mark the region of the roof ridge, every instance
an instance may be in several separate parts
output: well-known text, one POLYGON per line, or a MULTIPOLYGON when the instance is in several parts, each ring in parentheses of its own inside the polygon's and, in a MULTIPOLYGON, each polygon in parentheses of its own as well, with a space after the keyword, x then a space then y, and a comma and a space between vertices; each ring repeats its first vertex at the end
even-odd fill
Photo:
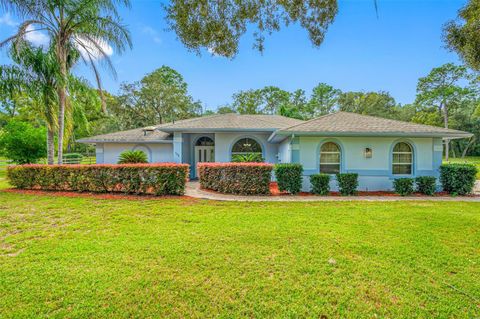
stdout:
POLYGON ((173 125, 180 123, 187 123, 196 121, 201 119, 210 118, 226 115, 228 114, 210 114, 212 115, 208 115, 196 117, 185 119, 180 120, 172 122, 164 123, 165 124, 156 125, 157 130, 158 129, 166 126, 173 125))
POLYGON ((337 112, 325 114, 315 118, 305 121, 304 121, 301 123, 296 124, 292 126, 282 129, 280 130, 288 130, 292 128, 294 128, 301 125, 305 125, 306 124, 317 120, 322 118, 330 116, 336 114, 343 112, 341 111, 337 111, 337 112))

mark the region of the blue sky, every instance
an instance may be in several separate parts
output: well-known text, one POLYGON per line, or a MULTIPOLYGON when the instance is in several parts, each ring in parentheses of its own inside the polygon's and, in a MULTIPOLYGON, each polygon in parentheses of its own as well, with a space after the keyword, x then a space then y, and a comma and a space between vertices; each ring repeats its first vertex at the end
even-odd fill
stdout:
MULTIPOLYGON (((414 99, 417 79, 427 74, 432 68, 448 62, 458 62, 456 55, 444 49, 441 39, 442 24, 455 17, 458 10, 466 1, 454 0, 378 0, 379 16, 377 20, 373 0, 352 0, 339 2, 339 13, 331 26, 321 47, 315 48, 311 45, 306 32, 297 26, 290 26, 266 38, 264 55, 252 49, 252 37, 248 34, 242 38, 239 55, 233 60, 209 55, 206 51, 200 56, 185 49, 172 32, 167 31, 163 13, 159 1, 143 1, 134 0, 130 10, 122 10, 122 15, 132 34, 134 48, 120 56, 113 52, 112 58, 118 73, 118 79, 114 80, 107 72, 103 72, 104 87, 113 93, 117 93, 119 84, 124 81, 130 82, 141 79, 143 75, 163 65, 168 65, 181 73, 188 84, 191 96, 202 101, 206 109, 215 109, 219 106, 231 102, 231 95, 240 90, 274 85, 286 90, 304 89, 309 95, 311 88, 322 81, 344 91, 389 91, 399 103, 409 103, 414 99)), ((0 40, 13 33, 18 19, 0 11, 0 40)), ((89 78, 94 78, 80 65, 74 71, 89 78)), ((0 54, 0 63, 9 63, 3 50, 0 54)), ((41 34, 31 40, 39 42, 45 41, 41 34)))

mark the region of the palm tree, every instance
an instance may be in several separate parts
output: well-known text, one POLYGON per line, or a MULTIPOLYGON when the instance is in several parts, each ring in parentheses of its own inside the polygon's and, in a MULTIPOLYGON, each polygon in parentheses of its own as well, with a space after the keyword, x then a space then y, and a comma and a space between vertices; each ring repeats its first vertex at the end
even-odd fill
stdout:
MULTIPOLYGON (((79 56, 84 63, 89 66, 94 73, 101 96, 104 101, 102 92, 101 79, 98 69, 98 62, 102 62, 112 73, 116 77, 115 71, 106 48, 111 47, 119 53, 123 52, 127 46, 131 47, 130 33, 122 23, 116 8, 117 3, 129 7, 130 0, 0 0, 0 4, 6 11, 10 11, 21 17, 24 21, 19 25, 17 33, 0 43, 0 48, 12 42, 19 48, 25 43, 27 34, 33 32, 45 32, 49 36, 59 68, 61 79, 58 84, 57 92, 59 104, 58 121, 58 163, 62 164, 65 126, 65 111, 67 106, 68 90, 68 79, 75 56, 79 56)), ((103 102, 101 106, 105 112, 105 103, 103 102)))
POLYGON ((36 107, 38 107, 37 111, 41 116, 45 122, 47 129, 47 160, 48 164, 53 164, 55 151, 54 144, 55 131, 57 130, 58 106, 57 85, 60 77, 58 65, 55 56, 52 51, 43 52, 42 48, 34 48, 30 46, 24 46, 21 50, 13 49, 11 56, 16 65, 0 66, 0 88, 12 96, 19 93, 25 93, 36 107))

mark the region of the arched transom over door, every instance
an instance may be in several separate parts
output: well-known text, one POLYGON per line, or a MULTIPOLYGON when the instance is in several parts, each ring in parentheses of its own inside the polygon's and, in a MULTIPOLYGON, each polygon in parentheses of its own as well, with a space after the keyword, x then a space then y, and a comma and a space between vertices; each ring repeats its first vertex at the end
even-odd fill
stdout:
MULTIPOLYGON (((195 163, 194 164, 196 169, 196 167, 197 163, 204 162, 214 162, 215 160, 215 145, 213 140, 209 137, 203 136, 205 137, 200 137, 196 142, 194 148, 195 163)), ((196 176, 198 174, 196 170, 195 171, 196 176)))
POLYGON ((259 162, 263 162, 263 150, 261 144, 252 138, 246 137, 240 139, 234 143, 232 147, 231 154, 232 161, 242 161, 259 162))

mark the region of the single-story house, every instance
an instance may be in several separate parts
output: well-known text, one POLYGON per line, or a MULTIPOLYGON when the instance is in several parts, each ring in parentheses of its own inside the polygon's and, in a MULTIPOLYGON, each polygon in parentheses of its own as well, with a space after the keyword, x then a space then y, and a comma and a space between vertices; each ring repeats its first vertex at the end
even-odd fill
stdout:
MULTIPOLYGON (((411 123, 345 112, 337 112, 306 121, 299 120, 276 115, 250 115, 228 114, 205 116, 148 127, 80 139, 79 142, 96 144, 96 163, 116 163, 121 152, 125 150, 141 150, 146 153, 150 162, 168 162, 187 163, 191 165, 191 178, 197 178, 196 166, 197 162, 228 162, 237 154, 260 153, 265 161, 271 163, 301 163, 304 168, 304 190, 310 189, 308 176, 319 172, 331 174, 347 172, 359 173, 359 190, 391 190, 393 179, 400 177, 439 176, 439 167, 442 161, 443 145, 442 140, 471 137, 472 133, 438 127, 411 123)), ((336 183, 333 177, 331 187, 335 189, 336 183)))

